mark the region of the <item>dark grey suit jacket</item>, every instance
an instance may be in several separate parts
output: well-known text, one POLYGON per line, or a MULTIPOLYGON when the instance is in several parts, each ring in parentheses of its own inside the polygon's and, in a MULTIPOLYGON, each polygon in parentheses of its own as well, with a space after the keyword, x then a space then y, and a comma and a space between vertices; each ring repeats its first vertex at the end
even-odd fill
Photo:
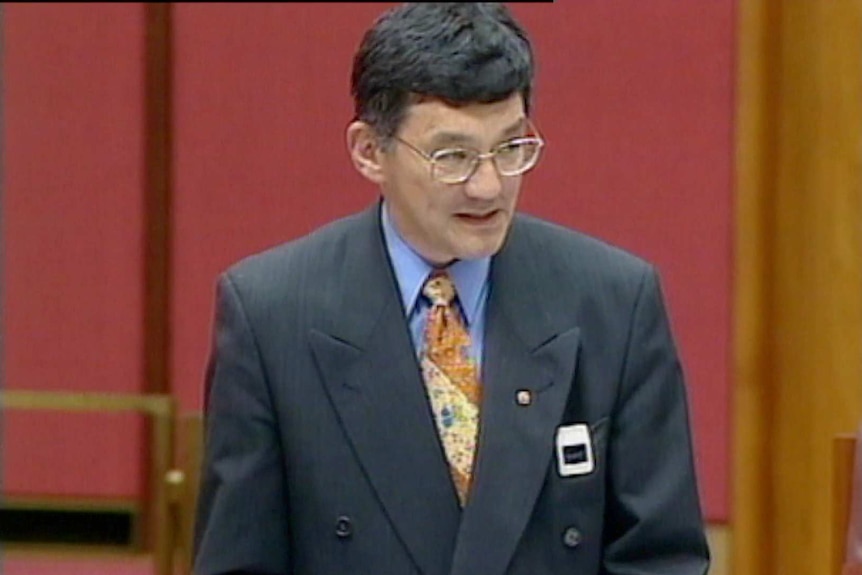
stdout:
POLYGON ((196 574, 242 573, 300 575, 701 575, 707 571, 708 558, 694 472, 684 385, 655 271, 643 261, 584 235, 523 215, 516 217, 504 248, 492 260, 486 327, 480 438, 472 494, 467 508, 460 510, 435 427, 379 224, 378 205, 303 238, 241 261, 219 278, 214 337, 208 380, 206 450, 196 529, 196 574), (596 466, 591 474, 561 477, 554 451, 557 426, 577 423, 590 425, 596 466), (533 401, 524 407, 515 400, 518 390, 531 390, 533 401))

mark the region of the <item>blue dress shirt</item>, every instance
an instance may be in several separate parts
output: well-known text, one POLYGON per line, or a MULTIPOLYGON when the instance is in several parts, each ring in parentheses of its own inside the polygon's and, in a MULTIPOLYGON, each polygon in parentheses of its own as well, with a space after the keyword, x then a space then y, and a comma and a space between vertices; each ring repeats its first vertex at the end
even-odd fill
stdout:
MULTIPOLYGON (((418 254, 400 235, 389 215, 386 201, 381 208, 381 223, 388 253, 393 266, 400 292, 404 311, 408 321, 412 339, 418 358, 422 352, 427 311, 430 305, 426 298, 421 296, 421 289, 427 277, 434 267, 418 254)), ((481 367, 484 337, 485 314, 488 292, 488 278, 490 266, 490 256, 473 260, 458 260, 446 268, 455 285, 459 307, 470 334, 471 342, 471 354, 477 366, 481 367)))

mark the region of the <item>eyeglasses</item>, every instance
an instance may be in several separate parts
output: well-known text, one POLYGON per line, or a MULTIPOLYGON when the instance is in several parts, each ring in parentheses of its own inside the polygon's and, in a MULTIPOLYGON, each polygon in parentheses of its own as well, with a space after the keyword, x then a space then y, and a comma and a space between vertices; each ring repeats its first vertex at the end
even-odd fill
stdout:
POLYGON ((537 164, 544 141, 538 136, 519 137, 503 142, 487 153, 481 153, 475 150, 466 148, 447 148, 427 153, 398 136, 392 136, 431 164, 431 178, 446 184, 458 184, 466 182, 473 176, 482 160, 491 159, 499 175, 508 177, 520 175, 530 170, 537 164))

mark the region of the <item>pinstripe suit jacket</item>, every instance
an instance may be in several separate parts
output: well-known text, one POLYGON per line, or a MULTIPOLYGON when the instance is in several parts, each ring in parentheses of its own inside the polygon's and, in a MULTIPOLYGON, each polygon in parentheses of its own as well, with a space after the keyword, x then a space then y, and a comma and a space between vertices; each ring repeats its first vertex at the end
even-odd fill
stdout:
POLYGON ((303 238, 243 260, 219 277, 213 349, 208 371, 205 459, 196 526, 196 574, 210 575, 233 573, 309 575, 700 575, 707 571, 708 557, 696 485, 683 380, 656 274, 650 265, 622 251, 568 229, 518 214, 502 249, 492 260, 482 380, 484 386, 479 443, 471 501, 460 510, 427 400, 379 224, 379 204, 303 238), (579 423, 589 426, 596 468, 589 474, 561 476, 554 444, 557 427, 579 423), (515 401, 519 389, 532 393, 529 406, 515 401))

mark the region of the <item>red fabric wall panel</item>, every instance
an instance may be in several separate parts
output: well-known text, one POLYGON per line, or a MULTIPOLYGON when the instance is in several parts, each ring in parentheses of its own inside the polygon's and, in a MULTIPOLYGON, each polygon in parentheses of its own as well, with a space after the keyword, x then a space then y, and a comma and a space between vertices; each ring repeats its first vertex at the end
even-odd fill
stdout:
MULTIPOLYGON (((535 118, 549 145, 542 165, 526 179, 523 204, 525 210, 586 230, 653 260, 661 271, 690 386, 702 491, 708 518, 722 522, 728 514, 728 480, 731 211, 734 9, 732 0, 709 2, 583 0, 539 5, 515 4, 513 9, 534 36, 539 63, 535 118)), ((343 132, 353 113, 348 89, 351 58, 362 32, 386 4, 337 4, 205 5, 177 4, 176 9, 176 171, 173 326, 175 348, 172 371, 178 395, 186 408, 200 408, 216 273, 237 258, 304 233, 330 219, 366 206, 377 192, 353 172, 346 153, 343 132)))
POLYGON ((534 31, 541 65, 536 106, 537 121, 550 142, 542 165, 529 180, 522 204, 525 210, 544 215, 606 239, 654 261, 660 271, 689 385, 702 495, 709 520, 726 521, 729 511, 730 439, 732 242, 733 106, 735 22, 733 1, 681 2, 674 0, 592 0, 548 7, 516 5, 525 25, 534 31))
MULTIPOLYGON (((4 8, 4 91, 3 274, 4 386, 8 389, 138 392, 142 390, 142 279, 143 7, 139 4, 7 4, 4 8)), ((136 497, 140 486, 139 428, 132 417, 12 412, 4 415, 2 483, 5 494, 41 496, 136 497)))

